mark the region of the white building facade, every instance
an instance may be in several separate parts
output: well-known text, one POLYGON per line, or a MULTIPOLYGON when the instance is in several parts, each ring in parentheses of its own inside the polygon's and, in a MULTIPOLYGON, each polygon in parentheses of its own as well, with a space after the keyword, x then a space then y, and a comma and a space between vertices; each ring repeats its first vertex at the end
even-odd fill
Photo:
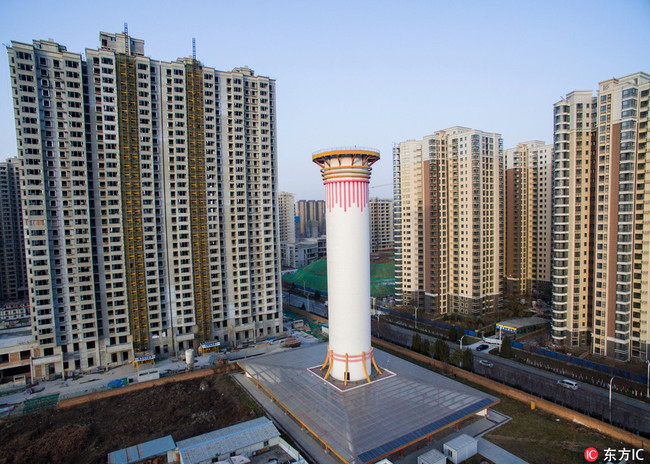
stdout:
POLYGON ((31 302, 34 308, 33 333, 39 344, 36 355, 43 366, 36 376, 131 362, 138 353, 166 354, 198 346, 199 342, 217 340, 224 344, 236 345, 278 334, 281 329, 281 308, 275 110, 275 82, 244 67, 225 72, 210 69, 191 57, 163 63, 144 56, 144 42, 124 34, 100 33, 101 48, 85 50, 86 59, 51 41, 35 41, 32 45, 14 42, 8 50, 12 76, 19 154, 24 168, 23 197, 31 302))

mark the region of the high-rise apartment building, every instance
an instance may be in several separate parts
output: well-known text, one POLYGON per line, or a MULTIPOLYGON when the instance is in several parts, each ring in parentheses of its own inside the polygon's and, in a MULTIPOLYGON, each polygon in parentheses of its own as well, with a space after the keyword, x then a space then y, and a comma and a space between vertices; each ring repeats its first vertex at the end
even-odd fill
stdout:
POLYGON ((310 219, 313 228, 310 235, 312 237, 316 237, 326 235, 326 217, 325 200, 309 200, 307 205, 308 215, 310 219))
POLYGON ((31 45, 15 42, 8 48, 20 155, 24 169, 23 200, 33 322, 33 334, 39 344, 36 376, 128 362, 141 352, 169 353, 197 346, 210 340, 235 345, 281 332, 281 312, 275 111, 275 82, 244 67, 225 72, 210 69, 191 57, 163 63, 144 56, 144 42, 127 35, 100 33, 101 48, 87 49, 84 58, 51 41, 36 41, 31 45))
POLYGON ((296 214, 298 217, 298 224, 297 237, 302 238, 311 238, 320 236, 326 234, 325 217, 325 200, 299 200, 296 204, 296 214))
POLYGON ((279 192, 279 237, 281 242, 295 242, 295 211, 294 194, 285 192, 279 192))
POLYGON ((648 346, 650 338, 650 300, 648 295, 650 260, 650 164, 648 160, 648 138, 650 74, 637 73, 624 77, 602 81, 599 86, 596 107, 592 107, 598 135, 594 145, 597 165, 595 221, 595 247, 593 339, 593 352, 626 361, 632 359, 648 360, 648 346))
POLYGON ((550 295, 551 287, 552 166, 553 145, 546 145, 540 141, 531 141, 518 144, 515 148, 505 150, 506 170, 505 220, 506 224, 505 257, 505 292, 517 295, 550 295))
POLYGON ((297 219, 296 226, 296 237, 304 237, 305 235, 307 219, 307 204, 306 200, 298 200, 295 204, 296 215, 297 219))
POLYGON ((631 75, 601 82, 596 96, 590 91, 572 92, 563 100, 555 104, 555 127, 553 241, 553 339, 555 343, 574 347, 590 345, 594 354, 609 356, 620 360, 647 359, 649 340, 648 260, 650 256, 649 225, 650 172, 646 166, 650 77, 648 73, 636 73, 631 75))
POLYGON ((422 140, 402 142, 394 148, 396 294, 398 301, 414 304, 436 312, 456 312, 468 314, 481 314, 499 308, 501 299, 501 282, 503 271, 503 248, 504 230, 502 218, 504 205, 503 194, 503 150, 501 135, 460 127, 453 127, 426 137, 422 140))
POLYGON ((295 245, 291 246, 286 244, 295 244, 296 238, 296 232, 294 194, 285 192, 279 192, 279 229, 281 249, 281 262, 283 266, 289 267, 293 267, 295 252, 295 245))
POLYGON ((393 251, 394 243, 393 199, 388 199, 370 198, 369 202, 370 230, 370 236, 371 252, 384 251, 386 250, 393 251))
POLYGON ((594 201, 596 185, 596 101, 591 91, 579 91, 568 94, 565 99, 554 105, 554 146, 553 254, 552 276, 553 286, 553 307, 552 336, 554 343, 575 346, 587 343, 592 321, 593 295, 593 277, 594 201))
POLYGON ((32 309, 32 334, 39 347, 34 349, 33 376, 39 377, 62 372, 66 369, 91 368, 100 364, 100 340, 104 328, 95 296, 95 273, 93 269, 90 199, 87 150, 84 90, 88 83, 84 81, 83 62, 80 55, 68 52, 65 47, 49 41, 37 41, 32 45, 13 43, 8 49, 17 134, 18 153, 23 167, 22 192, 24 227, 30 304, 32 309))
POLYGON ((20 160, 16 158, 11 158, 4 162, 0 163, 0 301, 15 300, 27 299, 27 279, 21 198, 20 193, 20 160))

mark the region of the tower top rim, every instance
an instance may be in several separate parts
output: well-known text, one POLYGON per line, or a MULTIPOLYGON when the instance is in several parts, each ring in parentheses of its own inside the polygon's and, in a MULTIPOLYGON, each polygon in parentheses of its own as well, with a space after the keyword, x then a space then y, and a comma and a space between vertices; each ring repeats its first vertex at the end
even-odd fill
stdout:
POLYGON ((367 147, 348 146, 350 147, 337 147, 329 148, 313 152, 312 157, 313 161, 331 156, 337 156, 337 157, 349 155, 358 155, 369 156, 373 158, 372 162, 377 161, 380 157, 380 153, 378 149, 367 147))

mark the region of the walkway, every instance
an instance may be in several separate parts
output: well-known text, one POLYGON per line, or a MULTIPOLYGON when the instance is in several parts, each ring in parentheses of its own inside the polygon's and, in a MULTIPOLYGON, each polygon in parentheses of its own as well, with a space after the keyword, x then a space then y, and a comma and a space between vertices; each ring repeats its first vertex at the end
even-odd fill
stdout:
POLYGON ((499 447, 481 437, 478 441, 478 454, 496 463, 503 464, 527 464, 527 462, 499 447))
POLYGON ((247 379, 244 374, 234 374, 233 377, 247 392, 251 396, 256 400, 269 415, 278 428, 282 430, 294 440, 298 446, 300 452, 311 462, 315 462, 321 464, 341 464, 336 457, 326 453, 322 444, 310 435, 308 431, 302 429, 301 425, 294 420, 293 417, 283 411, 262 389, 257 387, 253 382, 247 379))

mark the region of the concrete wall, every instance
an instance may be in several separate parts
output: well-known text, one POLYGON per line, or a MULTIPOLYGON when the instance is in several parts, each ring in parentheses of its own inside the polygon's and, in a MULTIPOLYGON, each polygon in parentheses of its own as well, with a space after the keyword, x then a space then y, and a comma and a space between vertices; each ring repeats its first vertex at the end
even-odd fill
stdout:
POLYGON ((231 372, 239 369, 236 364, 226 364, 217 366, 213 368, 199 370, 173 376, 161 378, 156 380, 135 383, 121 388, 104 391, 76 397, 59 401, 57 408, 65 408, 91 402, 97 400, 121 395, 127 393, 165 384, 185 381, 187 380, 205 377, 218 373, 231 372))

